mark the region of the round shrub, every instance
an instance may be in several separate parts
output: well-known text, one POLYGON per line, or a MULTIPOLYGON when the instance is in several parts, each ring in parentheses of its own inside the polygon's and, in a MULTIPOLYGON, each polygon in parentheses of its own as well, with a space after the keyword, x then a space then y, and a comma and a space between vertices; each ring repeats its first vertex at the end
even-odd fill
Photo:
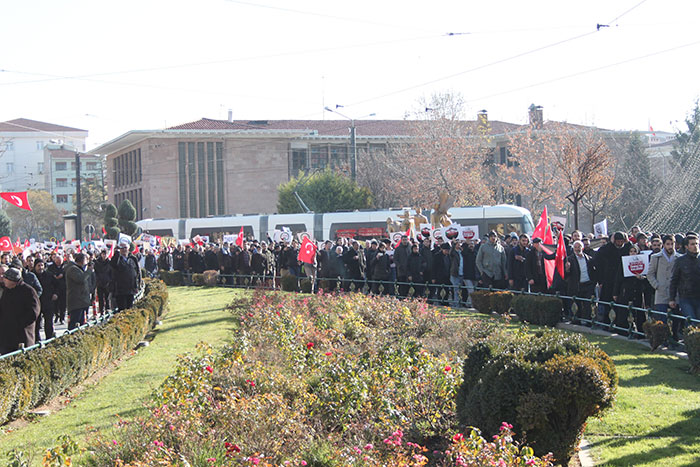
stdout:
POLYGON ((654 320, 652 321, 645 321, 643 325, 643 330, 650 342, 651 348, 652 351, 661 346, 667 344, 668 338, 671 334, 668 324, 662 321, 654 320))
POLYGON ((470 296, 473 307, 480 313, 489 314, 491 313, 491 304, 490 297, 493 292, 485 290, 479 290, 471 293, 470 296))
POLYGON ((302 293, 311 293, 312 291, 312 283, 310 279, 306 278, 301 280, 299 285, 302 293))
POLYGON ((684 331, 684 340, 689 359, 691 365, 690 372, 696 374, 700 374, 700 327, 695 326, 689 327, 684 331))
POLYGON ((280 284, 281 282, 281 290, 289 292, 296 292, 298 287, 298 280, 297 276, 291 275, 286 275, 281 277, 280 284))
POLYGON ((517 295, 511 300, 510 305, 515 313, 523 321, 528 323, 553 327, 560 322, 562 313, 562 300, 556 297, 552 297, 531 295, 517 295))
POLYGON ((516 431, 522 434, 539 456, 551 452, 562 465, 567 464, 580 440, 587 419, 612 406, 616 393, 618 378, 613 363, 606 354, 579 335, 549 330, 535 333, 493 334, 489 340, 472 347, 464 362, 464 379, 457 398, 458 417, 462 426, 476 426, 490 435, 496 435, 503 420, 512 421, 516 431))

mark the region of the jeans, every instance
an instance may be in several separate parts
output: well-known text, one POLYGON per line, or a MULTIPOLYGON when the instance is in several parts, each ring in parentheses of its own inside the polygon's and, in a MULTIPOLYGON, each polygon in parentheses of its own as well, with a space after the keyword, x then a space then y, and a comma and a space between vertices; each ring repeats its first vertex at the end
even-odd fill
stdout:
POLYGON ((471 306, 471 294, 474 292, 475 282, 474 280, 466 279, 464 281, 469 295, 466 301, 468 306, 471 306))
POLYGON ((450 280, 453 287, 453 296, 452 307, 458 307, 461 301, 461 289, 460 289, 463 284, 463 280, 461 276, 450 276, 450 280))
POLYGON ((689 317, 692 319, 698 319, 700 316, 700 298, 679 298, 680 313, 684 316, 689 317))

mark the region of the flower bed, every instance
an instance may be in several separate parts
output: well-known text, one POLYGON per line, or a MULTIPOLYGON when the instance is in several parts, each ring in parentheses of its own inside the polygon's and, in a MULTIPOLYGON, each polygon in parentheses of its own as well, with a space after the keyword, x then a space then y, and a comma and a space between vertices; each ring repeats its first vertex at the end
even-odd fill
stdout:
POLYGON ((118 424, 115 433, 94 435, 89 446, 92 465, 166 465, 221 466, 237 465, 379 466, 424 465, 429 461, 439 465, 549 465, 549 459, 537 459, 529 448, 522 448, 513 442, 511 428, 507 423, 493 440, 487 441, 476 431, 457 432, 456 397, 461 380, 462 356, 475 346, 503 330, 490 321, 449 319, 422 301, 400 301, 386 297, 281 294, 256 291, 250 299, 234 302, 229 308, 240 324, 229 345, 216 352, 203 344, 194 355, 182 356, 174 374, 158 389, 148 417, 118 424))
POLYGON ((138 302, 134 308, 119 313, 106 322, 75 333, 64 335, 42 347, 0 361, 0 424, 23 416, 27 411, 52 399, 68 388, 77 384, 133 348, 153 326, 159 316, 164 312, 167 302, 167 289, 162 282, 145 278, 146 287, 144 298, 138 302))

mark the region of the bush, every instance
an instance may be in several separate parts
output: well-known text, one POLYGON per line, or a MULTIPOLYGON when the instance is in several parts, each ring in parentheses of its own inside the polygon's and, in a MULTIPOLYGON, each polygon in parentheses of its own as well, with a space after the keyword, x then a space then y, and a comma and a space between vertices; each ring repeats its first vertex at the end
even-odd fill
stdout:
POLYGON ((282 276, 280 281, 281 285, 281 290, 289 292, 296 292, 298 289, 298 277, 293 275, 289 274, 288 275, 282 276))
POLYGON ((492 310, 499 314, 506 314, 510 312, 511 301, 515 295, 511 292, 503 291, 497 292, 492 292, 490 298, 490 305, 492 310))
POLYGON ((217 285, 218 278, 219 274, 219 271, 215 270, 208 270, 203 272, 203 282, 205 286, 209 287, 213 287, 217 285))
POLYGON ((159 275, 160 279, 168 286, 180 286, 184 284, 184 280, 183 275, 181 271, 170 271, 160 270, 159 275))
POLYGON ((562 302, 560 298, 531 295, 516 295, 511 302, 511 307, 521 320, 532 324, 549 326, 554 327, 561 320, 562 306, 562 302))
POLYGON ((694 326, 685 329, 684 334, 684 340, 686 349, 691 366, 690 372, 696 374, 700 374, 700 327, 694 326))
POLYGON ((491 313, 491 302, 490 297, 493 292, 485 290, 479 290, 471 293, 470 296, 473 307, 480 313, 489 314, 491 313))
POLYGON ((300 281, 300 289, 302 293, 311 293, 313 288, 313 285, 311 280, 307 278, 305 278, 300 281))
POLYGON ((0 360, 0 424, 21 417, 29 410, 49 401, 67 389, 83 380, 134 347, 153 326, 159 316, 164 312, 167 302, 167 289, 163 283, 155 280, 145 279, 146 289, 144 296, 133 308, 116 314, 107 322, 70 334, 66 334, 42 347, 11 357, 0 360))
POLYGON ((609 357, 578 334, 568 334, 554 330, 543 330, 532 335, 523 331, 513 334, 492 335, 488 340, 476 345, 468 352, 463 369, 464 379, 457 398, 458 417, 462 426, 476 426, 490 435, 497 435, 503 420, 510 420, 540 456, 551 451, 557 460, 566 466, 581 438, 587 419, 612 406, 615 397, 618 381, 617 373, 609 357))
POLYGON ((671 333, 668 324, 658 320, 651 320, 649 321, 645 321, 643 325, 643 330, 650 342, 651 348, 652 351, 661 346, 666 344, 671 333))
POLYGON ((204 274, 198 273, 193 273, 191 277, 192 281, 195 286, 204 286, 205 284, 204 278, 204 274))

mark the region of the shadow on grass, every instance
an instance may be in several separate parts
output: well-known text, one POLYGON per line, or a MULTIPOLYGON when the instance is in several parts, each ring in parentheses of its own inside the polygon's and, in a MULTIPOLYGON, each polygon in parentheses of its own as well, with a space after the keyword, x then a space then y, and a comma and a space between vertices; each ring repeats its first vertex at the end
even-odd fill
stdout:
POLYGON ((170 326, 166 328, 157 330, 156 337, 174 331, 187 328, 195 329, 195 328, 212 324, 221 323, 230 323, 233 329, 234 322, 234 318, 230 316, 219 317, 219 318, 189 322, 186 324, 177 324, 170 326))
POLYGON ((603 438, 591 443, 592 446, 601 450, 619 449, 634 444, 645 443, 645 439, 652 440, 658 438, 673 438, 673 441, 663 446, 655 446, 649 449, 637 449, 636 452, 607 460, 604 465, 632 466, 642 464, 656 464, 661 466, 671 464, 673 458, 695 454, 695 460, 690 462, 687 466, 697 466, 700 462, 700 453, 697 452, 700 433, 698 429, 698 422, 700 415, 700 410, 690 410, 683 412, 684 420, 650 433, 644 436, 639 436, 619 438, 606 438, 601 435, 595 435, 603 438))

